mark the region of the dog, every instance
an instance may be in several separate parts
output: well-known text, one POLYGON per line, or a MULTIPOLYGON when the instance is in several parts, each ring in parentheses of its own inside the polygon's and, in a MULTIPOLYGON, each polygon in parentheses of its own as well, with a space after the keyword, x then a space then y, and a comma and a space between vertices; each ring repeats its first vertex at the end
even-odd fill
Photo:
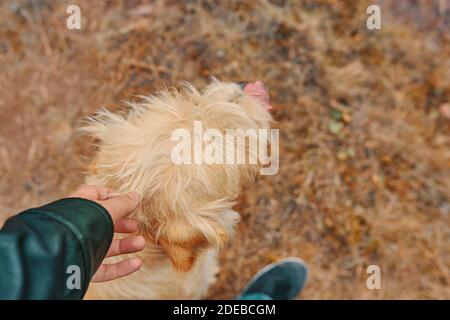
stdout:
MULTIPOLYGON (((259 163, 230 164, 214 163, 175 163, 173 156, 176 144, 173 133, 180 128, 194 135, 193 122, 201 122, 203 130, 210 129, 223 133, 228 129, 270 129, 274 121, 269 112, 271 108, 268 94, 261 82, 243 83, 228 83, 215 80, 200 91, 186 82, 181 89, 165 89, 154 95, 142 97, 140 102, 127 103, 129 110, 121 115, 104 110, 91 117, 82 131, 97 139, 98 148, 88 171, 86 184, 107 186, 119 192, 138 191, 141 195, 141 204, 132 215, 139 223, 139 234, 146 238, 146 247, 142 252, 126 256, 139 256, 143 262, 143 267, 137 272, 129 276, 108 282, 91 284, 86 295, 86 299, 199 299, 205 296, 218 271, 217 254, 231 236, 240 216, 233 208, 236 198, 244 187, 255 181, 263 164, 259 163)), ((245 153, 256 155, 255 145, 245 144, 245 153)), ((185 156, 194 158, 196 150, 191 150, 185 156)), ((222 154, 232 152, 219 150, 222 154)), ((108 258, 111 262, 119 258, 108 258)))

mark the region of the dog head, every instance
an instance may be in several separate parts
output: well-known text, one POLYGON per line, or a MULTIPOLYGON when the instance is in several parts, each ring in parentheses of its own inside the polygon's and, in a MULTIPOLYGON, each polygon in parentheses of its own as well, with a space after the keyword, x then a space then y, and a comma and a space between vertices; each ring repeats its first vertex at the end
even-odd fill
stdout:
MULTIPOLYGON (((116 114, 103 110, 89 120, 88 125, 81 130, 94 136, 98 142, 98 150, 89 172, 88 183, 108 186, 120 192, 136 191, 142 194, 142 203, 135 213, 141 227, 141 233, 164 249, 178 271, 188 271, 193 265, 198 254, 204 249, 212 246, 220 248, 229 237, 240 216, 231 209, 242 187, 254 181, 261 163, 245 163, 227 162, 225 158, 235 152, 240 143, 227 144, 226 130, 269 129, 272 119, 268 111, 270 107, 267 93, 260 82, 246 84, 228 83, 215 81, 200 92, 187 83, 182 90, 164 90, 155 95, 143 97, 139 103, 128 103, 129 109, 125 114, 116 114), (206 153, 223 159, 223 163, 206 159, 206 153), (211 145, 213 141, 218 143, 212 151, 211 145), (184 141, 180 132, 188 136, 184 141), (205 138, 208 128, 211 134, 205 138), (184 158, 180 163, 180 153, 184 158)), ((257 145, 245 142, 248 137, 240 141, 247 157, 257 154, 257 145)))

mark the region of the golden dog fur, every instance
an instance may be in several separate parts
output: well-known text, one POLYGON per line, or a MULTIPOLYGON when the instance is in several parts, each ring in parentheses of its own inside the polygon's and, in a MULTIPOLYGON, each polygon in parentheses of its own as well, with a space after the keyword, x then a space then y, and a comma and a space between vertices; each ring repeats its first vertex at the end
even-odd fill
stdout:
MULTIPOLYGON (((92 283, 86 296, 91 299, 197 299, 205 296, 209 286, 214 280, 217 269, 217 253, 231 235, 240 214, 232 210, 235 199, 245 185, 253 182, 261 165, 223 164, 174 164, 171 158, 171 151, 176 143, 170 139, 174 129, 183 128, 192 131, 193 121, 201 121, 205 129, 214 128, 223 132, 227 129, 269 129, 272 119, 270 115, 254 97, 245 93, 238 84, 215 81, 200 92, 187 83, 182 90, 171 89, 163 90, 159 94, 145 97, 138 103, 128 103, 129 111, 123 114, 116 114, 103 110, 89 120, 88 126, 81 129, 98 140, 98 151, 93 161, 86 180, 87 184, 108 186, 119 192, 138 191, 142 196, 142 204, 132 215, 139 221, 139 233, 145 237, 147 243, 144 251, 130 256, 139 256, 143 261, 143 268, 130 276, 105 283, 92 283)), ((248 152, 257 152, 246 146, 248 152)))

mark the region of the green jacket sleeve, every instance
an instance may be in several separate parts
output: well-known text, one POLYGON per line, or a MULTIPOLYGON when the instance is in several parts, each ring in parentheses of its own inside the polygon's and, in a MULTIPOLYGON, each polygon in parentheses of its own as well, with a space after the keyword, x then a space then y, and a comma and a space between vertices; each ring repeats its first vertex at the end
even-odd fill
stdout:
POLYGON ((92 201, 78 198, 66 198, 41 207, 27 210, 7 220, 0 232, 0 299, 81 299, 84 295, 92 277, 102 262, 112 241, 113 233, 113 222, 107 211, 100 205, 92 201))

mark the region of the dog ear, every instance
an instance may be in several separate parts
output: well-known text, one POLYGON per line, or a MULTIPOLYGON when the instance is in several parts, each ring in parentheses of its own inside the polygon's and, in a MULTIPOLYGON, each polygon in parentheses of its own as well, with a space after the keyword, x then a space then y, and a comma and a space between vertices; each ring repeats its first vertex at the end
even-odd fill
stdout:
POLYGON ((188 243, 172 243, 166 240, 162 239, 159 242, 166 252, 172 263, 174 267, 177 271, 186 272, 190 270, 193 266, 199 253, 202 248, 206 248, 208 245, 205 239, 196 242, 188 243))
MULTIPOLYGON (((209 233, 205 233, 205 230, 198 226, 193 227, 186 223, 175 222, 171 221, 166 222, 165 228, 160 229, 160 235, 157 241, 166 252, 176 270, 183 272, 189 271, 193 266, 199 254, 205 249, 209 247, 222 248, 229 237, 230 230, 228 230, 216 220, 203 218, 202 226, 208 225, 209 233)), ((231 220, 235 223, 237 213, 230 210, 218 215, 230 224, 226 227, 232 229, 231 220)))

